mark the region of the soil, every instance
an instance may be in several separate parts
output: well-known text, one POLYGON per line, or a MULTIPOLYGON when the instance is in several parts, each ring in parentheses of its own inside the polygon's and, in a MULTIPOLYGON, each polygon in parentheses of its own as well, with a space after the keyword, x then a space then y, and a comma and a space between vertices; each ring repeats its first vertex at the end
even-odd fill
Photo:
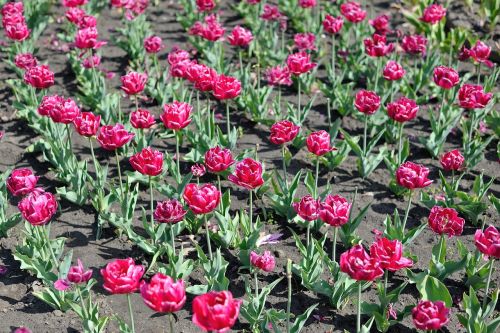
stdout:
MULTIPOLYGON (((75 259, 80 257, 85 265, 93 269, 98 282, 94 290, 103 315, 117 314, 127 320, 127 304, 124 296, 110 295, 103 289, 99 269, 115 258, 131 257, 145 264, 150 260, 125 237, 120 237, 109 227, 99 241, 95 240, 95 223, 97 216, 90 205, 79 207, 61 199, 60 209, 52 224, 52 237, 66 237, 66 250, 73 249, 75 259)), ((7 266, 8 272, 0 278, 0 332, 9 332, 20 326, 26 326, 34 332, 82 332, 80 320, 74 313, 55 311, 31 294, 42 286, 36 278, 23 271, 11 255, 15 245, 22 240, 22 225, 11 232, 11 236, 0 240, 0 265, 7 266)), ((329 182, 334 192, 351 199, 357 187, 358 196, 355 212, 369 203, 373 203, 358 230, 359 235, 367 245, 374 239, 372 228, 382 229, 385 216, 393 213, 395 208, 404 211, 405 201, 393 195, 388 186, 389 171, 382 165, 364 182, 356 171, 356 158, 353 154, 333 172, 321 171, 319 185, 322 189, 329 182)), ((14 76, 2 62, 0 66, 0 129, 6 133, 0 144, 0 172, 12 167, 31 167, 41 178, 41 185, 53 193, 59 184, 55 181, 49 165, 39 153, 28 153, 24 150, 39 138, 23 121, 16 119, 12 105, 13 95, 3 81, 14 76)), ((355 301, 350 301, 342 310, 333 310, 325 298, 317 296, 300 286, 300 280, 294 277, 292 311, 296 315, 301 315, 311 304, 320 303, 302 332, 352 332, 355 325, 355 301)), ((54 21, 45 31, 39 42, 38 58, 49 62, 56 75, 55 91, 69 97, 75 94, 75 78, 67 62, 65 53, 52 47, 50 42, 61 25, 54 21)), ((177 8, 174 1, 161 1, 159 7, 148 8, 148 15, 155 33, 162 37, 166 46, 159 59, 164 62, 166 54, 175 46, 183 46, 186 41, 184 32, 174 16, 177 8)), ((281 167, 279 151, 268 142, 269 128, 249 122, 240 114, 234 114, 232 122, 243 127, 244 135, 239 139, 236 153, 259 144, 259 159, 264 163, 267 170, 281 167)), ((304 231, 292 223, 278 219, 273 223, 266 223, 266 233, 283 233, 282 242, 269 248, 277 257, 277 271, 261 277, 262 285, 281 277, 288 257, 297 263, 300 257, 289 228, 303 235, 304 231)), ((419 117, 405 128, 412 144, 410 160, 431 167, 430 179, 438 179, 439 162, 431 158, 418 141, 418 137, 428 135, 430 128, 426 110, 430 105, 422 107, 419 117)), ((139 294, 133 294, 137 332, 167 331, 167 317, 156 314, 143 304, 139 294)), ((119 87, 119 76, 126 72, 127 62, 126 54, 111 42, 103 51, 103 64, 106 69, 117 74, 108 84, 119 87)), ((495 142, 486 149, 486 158, 471 172, 464 177, 463 188, 469 189, 474 176, 483 171, 487 179, 498 178, 500 174, 495 142)), ((438 239, 432 231, 426 229, 406 250, 419 258, 415 270, 425 269, 430 258, 431 249, 438 239)), ((239 263, 235 252, 227 251, 223 254, 229 262, 228 277, 231 281, 230 289, 236 297, 243 297, 245 272, 238 272, 239 263)), ((327 129, 326 100, 321 94, 315 101, 307 122, 308 130, 327 129)), ((116 10, 104 9, 98 20, 100 36, 111 41, 115 27, 120 26, 120 17, 116 10)), ((191 321, 190 309, 193 296, 189 294, 187 304, 177 315, 176 332, 199 332, 191 321)), ((289 170, 290 176, 302 169, 313 169, 313 162, 303 149, 295 153, 289 170)), ((450 256, 457 256, 455 242, 459 240, 472 250, 475 227, 467 223, 462 236, 449 240, 450 256)), ((286 309, 286 280, 282 280, 268 299, 268 305, 280 309, 286 309)), ((409 227, 423 223, 430 211, 419 203, 415 203, 409 214, 409 227)), ((462 274, 456 274, 445 282, 453 297, 459 299, 465 290, 462 274)), ((402 22, 401 13, 387 1, 369 1, 376 13, 391 11, 394 22, 402 22)), ((233 194, 232 207, 235 211, 246 206, 247 193, 223 181, 223 188, 230 188, 233 194)), ((399 304, 393 305, 398 309, 417 302, 418 292, 412 284, 403 291, 399 304)), ((362 132, 362 123, 350 117, 342 119, 342 128, 356 136, 362 132)), ((74 137, 74 148, 81 159, 90 158, 87 142, 74 137)), ((456 318, 459 307, 455 304, 450 322, 442 332, 463 332, 456 318)), ((391 328, 389 332, 416 332, 408 316, 402 323, 391 328)), ((491 206, 483 217, 488 224, 499 225, 500 218, 491 206)), ((224 5, 222 18, 232 26, 241 21, 224 5)), ((449 136, 446 149, 459 148, 462 135, 458 132, 449 136)), ((157 147, 172 152, 175 147, 171 141, 154 143, 157 147)), ((371 288, 362 294, 365 301, 376 301, 375 289, 371 288)), ((398 285, 405 277, 397 273, 389 282, 390 287, 398 285)), ((491 189, 491 193, 500 198, 500 183, 497 179, 491 189)), ((148 206, 148 193, 144 188, 139 206, 148 206)), ((249 331, 249 326, 239 322, 233 329, 238 332, 249 331)), ((98 151, 98 158, 106 163, 111 158, 105 151, 98 151)), ((188 283, 194 283, 203 276, 196 270, 188 283)), ((64 11, 59 7, 54 7, 54 17, 60 17, 64 11)), ((118 332, 117 324, 113 321, 108 328, 109 332, 118 332)), ((159 115, 161 107, 148 105, 149 109, 159 115)), ((286 100, 295 101, 296 94, 290 90, 286 100)), ((456 6, 459 16, 467 11, 464 7, 456 6)), ((474 22, 474 17, 463 15, 462 20, 474 22)), ((192 249, 192 244, 186 239, 183 247, 192 249)), ((257 201, 257 211, 261 213, 262 201, 257 201)), ((16 202, 12 201, 9 209, 14 213, 16 202)), ((347 250, 339 243, 337 253, 347 250)), ((182 163, 184 172, 188 172, 189 164, 182 163)), ((204 238, 194 239, 204 247, 204 238)), ((331 242, 326 242, 326 252, 330 252, 331 242)), ((481 35, 484 30, 471 26, 481 35)), ((500 277, 497 272, 492 281, 498 281, 500 277)), ((184 146, 180 153, 186 153, 188 148, 184 146)), ((209 175, 201 181, 210 181, 209 175)), ((164 199, 157 193, 155 199, 164 199)), ((313 237, 322 237, 320 232, 313 237)), ((404 24, 402 29, 410 29, 404 24)), ((301 188, 300 195, 306 190, 301 188)))

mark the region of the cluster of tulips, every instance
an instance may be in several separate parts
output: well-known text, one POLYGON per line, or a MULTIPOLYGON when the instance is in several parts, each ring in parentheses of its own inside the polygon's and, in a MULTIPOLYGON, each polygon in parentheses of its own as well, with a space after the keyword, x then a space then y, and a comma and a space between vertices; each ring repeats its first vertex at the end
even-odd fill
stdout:
POLYGON ((217 13, 223 4, 213 0, 179 0, 176 16, 190 42, 185 48, 171 47, 152 31, 147 11, 161 2, 144 0, 61 0, 65 17, 56 21, 62 32, 56 42, 66 54, 78 88, 74 98, 53 93, 56 74, 36 56, 36 37, 46 28, 52 1, 5 2, 1 11, 8 58, 5 62, 17 77, 6 81, 13 91, 17 113, 41 138, 28 149, 41 152, 62 185, 54 194, 37 186, 39 178, 30 168, 13 168, 2 173, 1 202, 10 194, 20 213, 9 216, 5 207, 0 209, 0 237, 24 219, 24 239, 12 252, 23 268, 41 279, 45 289, 34 295, 58 310, 75 312, 81 319, 84 332, 104 332, 111 317, 103 316, 93 299, 94 271, 85 269, 80 259, 71 267, 72 251, 65 251, 64 238, 50 237, 50 223, 57 223, 58 200, 94 207, 97 216, 96 239, 102 236, 102 228, 115 228, 143 252, 147 267, 128 258, 111 261, 100 272, 106 292, 127 295, 130 320, 114 316, 121 332, 137 332, 131 295, 138 290, 145 304, 155 312, 168 314, 170 333, 175 331, 176 312, 183 309, 192 294, 192 322, 203 332, 227 332, 239 321, 253 332, 300 332, 318 304, 313 305, 300 314, 291 313, 293 275, 307 289, 328 300, 333 310, 341 308, 357 296, 356 332, 385 331, 410 315, 417 330, 437 332, 451 320, 453 299, 445 283, 452 273, 461 272, 467 287, 457 319, 468 332, 493 333, 500 324, 495 308, 500 291, 494 284, 495 259, 500 258, 500 233, 493 223, 499 219, 500 201, 490 189, 495 179, 481 174, 474 177, 472 190, 466 180, 498 136, 499 113, 494 108, 497 97, 493 92, 500 70, 490 59, 491 47, 460 29, 445 30, 446 7, 427 0, 403 13, 416 31, 412 35, 392 30, 387 13, 368 20, 366 6, 354 1, 282 0, 277 5, 258 0, 246 0, 230 6, 244 19, 228 33, 217 13), (356 157, 357 175, 365 180, 384 162, 388 173, 388 190, 405 199, 406 210, 386 216, 383 231, 373 229, 375 241, 367 248, 356 232, 371 205, 357 209, 357 190, 350 199, 337 194, 330 184, 319 188, 320 170, 338 168, 352 152, 356 157), (291 231, 301 258, 297 263, 288 259, 285 269, 288 293, 286 310, 268 307, 267 298, 284 277, 262 286, 258 274, 276 274, 280 267, 268 246, 279 243, 281 234, 267 234, 269 212, 291 231), (282 160, 282 170, 266 170, 266 160, 259 157, 259 147, 240 151, 237 143, 245 129, 234 125, 243 117, 269 127, 269 140, 282 160), (429 179, 430 168, 410 161, 413 145, 405 132, 419 117, 422 109, 427 109, 431 128, 417 142, 440 163, 439 180, 429 179), (110 43, 125 49, 130 66, 121 76, 119 89, 111 89, 113 74, 104 69, 101 54, 110 43), (411 270, 419 259, 408 248, 426 227, 438 236, 426 271, 411 270), (253 274, 253 286, 246 275, 244 297, 234 298, 222 249, 235 251, 241 274, 253 274), (122 24, 116 42, 99 39, 98 22, 103 11, 119 12, 122 24), (466 222, 476 227, 473 252, 457 240, 459 261, 447 259, 447 238, 462 236, 466 222), (306 125, 316 97, 322 93, 327 99, 326 130, 309 130, 306 125), (301 170, 292 177, 287 170, 295 152, 305 147, 314 170, 301 170), (426 222, 407 229, 412 204, 420 204, 430 209, 426 222), (185 249, 176 242, 182 235, 199 235, 203 228, 203 237, 192 237, 197 259, 185 258, 185 249), (248 209, 235 210, 230 185, 248 193, 248 209), (398 304, 399 296, 410 283, 419 292, 418 304, 398 304), (340 125, 349 117, 362 123, 362 135, 355 136, 340 125), (474 73, 459 74, 459 64, 476 65, 476 84, 468 83, 474 73), (90 158, 78 155, 74 149, 82 137, 91 150, 90 158), (362 293, 374 285, 378 303, 362 302, 362 293), (189 283, 191 271, 200 270, 206 282, 199 286, 189 283), (138 205, 138 195, 145 185, 151 202, 143 208, 138 205), (459 132, 462 136, 460 149, 444 150, 459 132), (405 275, 404 282, 390 289, 391 274, 405 275), (282 98, 283 92, 297 89, 297 99, 293 103, 282 98), (160 148, 159 140, 175 141, 175 150, 160 148), (486 196, 496 211, 488 222, 486 196), (160 119, 143 105, 161 108, 160 119), (330 255, 325 251, 329 230, 332 234, 330 255), (301 186, 309 193, 300 198, 297 194, 301 186), (338 257, 337 246, 345 251, 338 257), (162 52, 171 48, 164 60, 162 52), (133 171, 123 168, 126 161, 133 171))

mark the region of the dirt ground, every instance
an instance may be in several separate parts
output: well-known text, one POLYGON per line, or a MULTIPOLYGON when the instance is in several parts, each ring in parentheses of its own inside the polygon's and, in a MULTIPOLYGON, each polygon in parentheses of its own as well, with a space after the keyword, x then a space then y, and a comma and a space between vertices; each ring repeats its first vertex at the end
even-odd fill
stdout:
MULTIPOLYGON (((119 238, 111 228, 106 229, 100 241, 95 240, 95 221, 97 217, 90 205, 81 208, 61 199, 59 212, 52 223, 52 236, 67 237, 66 248, 74 250, 74 259, 79 258, 93 270, 98 283, 94 289, 104 315, 117 314, 127 319, 126 297, 109 295, 103 288, 99 270, 112 259, 130 256, 146 264, 149 260, 124 237, 119 238)), ((26 326, 34 332, 81 332, 81 322, 73 312, 55 311, 34 297, 31 293, 42 287, 36 278, 21 270, 11 251, 22 238, 21 228, 16 228, 8 239, 0 239, 0 265, 7 266, 8 272, 0 278, 0 332, 10 332, 17 327, 26 326)), ((331 184, 335 193, 351 198, 358 187, 358 198, 355 212, 368 203, 374 203, 357 231, 367 244, 375 238, 371 231, 375 228, 382 230, 384 217, 396 208, 403 210, 406 202, 392 194, 387 185, 389 171, 382 165, 364 182, 358 175, 355 165, 356 157, 352 155, 334 172, 321 171, 319 185, 331 184)), ((3 81, 14 76, 2 62, 0 66, 0 129, 6 133, 0 144, 0 172, 12 167, 31 167, 40 177, 41 185, 53 193, 58 185, 53 179, 49 164, 44 162, 40 154, 25 153, 25 148, 37 140, 36 134, 22 121, 16 120, 11 104, 14 97, 3 81)), ((343 310, 332 310, 326 298, 318 297, 301 286, 295 276, 292 311, 297 316, 313 303, 320 303, 302 332, 333 332, 352 331, 355 323, 355 304, 351 301, 343 310)), ((52 91, 73 97, 75 92, 75 80, 64 53, 55 49, 51 43, 60 24, 53 22, 39 41, 38 59, 49 62, 56 75, 57 84, 52 91)), ((245 134, 239 139, 236 153, 259 144, 259 158, 269 170, 281 166, 279 151, 268 142, 269 128, 249 122, 240 115, 236 115, 231 119, 242 126, 245 134)), ((166 46, 160 57, 164 63, 166 54, 175 46, 184 46, 186 34, 175 19, 175 5, 162 1, 160 7, 147 10, 154 32, 163 38, 166 46)), ((262 277, 262 283, 270 282, 282 275, 287 257, 298 263, 300 257, 289 229, 305 234, 298 226, 279 219, 274 223, 268 223, 265 228, 268 233, 279 232, 284 234, 282 242, 271 249, 277 257, 277 272, 262 277)), ((417 138, 428 135, 430 128, 425 109, 432 106, 422 107, 418 118, 405 128, 411 142, 411 161, 421 163, 431 168, 430 179, 438 179, 439 161, 431 159, 417 138)), ((167 330, 167 317, 156 314, 143 304, 139 294, 133 294, 137 332, 162 332, 167 330)), ((104 68, 117 74, 110 82, 111 86, 119 87, 119 76, 126 72, 127 60, 124 52, 111 43, 103 49, 104 68)), ((426 229, 407 250, 419 257, 415 270, 424 269, 428 262, 432 247, 439 238, 431 231, 426 229)), ((474 176, 483 171, 488 179, 500 176, 494 141, 485 152, 486 157, 471 173, 464 177, 463 187, 469 187, 474 176)), ((236 253, 227 251, 224 255, 229 262, 228 276, 231 282, 230 289, 236 297, 243 297, 244 277, 239 271, 236 253)), ((306 125, 311 130, 327 129, 326 100, 321 94, 316 100, 306 125)), ((116 33, 112 30, 121 24, 117 11, 105 8, 98 20, 100 36, 107 41, 116 33)), ((191 301, 193 297, 189 295, 185 308, 177 314, 176 332, 198 332, 197 328, 191 323, 191 301)), ((282 280, 268 299, 269 306, 284 309, 286 305, 286 281, 282 280)), ((313 169, 313 163, 303 149, 295 153, 288 173, 294 174, 302 168, 313 169)), ((408 227, 423 223, 430 210, 417 203, 410 211, 408 227)), ((453 297, 459 299, 465 290, 460 273, 445 281, 453 297)), ((223 188, 230 188, 233 195, 232 207, 235 211, 245 205, 246 193, 224 181, 223 188)), ((410 284, 402 293, 397 309, 416 302, 418 291, 410 284)), ((401 17, 389 1, 372 1, 375 13, 391 10, 394 22, 401 22, 401 17)), ((355 136, 362 132, 362 123, 348 116, 342 120, 342 127, 355 136)), ((463 235, 457 238, 470 248, 474 248, 473 240, 474 226, 466 224, 463 235)), ((91 157, 86 141, 75 138, 74 147, 81 159, 91 157)), ((452 318, 444 332, 463 332, 455 316, 459 309, 456 305, 452 311, 452 318)), ((417 332, 407 317, 402 324, 392 327, 389 332, 417 332)), ((239 19, 225 6, 222 17, 228 27, 236 25, 239 19)), ((453 5, 454 11, 450 17, 459 16, 463 22, 474 22, 466 14, 465 8, 453 5)), ((500 218, 491 207, 484 217, 487 223, 499 226, 500 218)), ((460 137, 458 133, 448 139, 447 149, 460 148, 460 137)), ((173 142, 157 141, 155 146, 163 150, 174 152, 173 142)), ((372 288, 363 294, 364 300, 376 301, 376 289, 372 288)), ((398 285, 405 277, 397 273, 390 281, 389 286, 398 285)), ((98 158, 103 162, 111 160, 106 151, 98 150, 98 158)), ((490 191, 500 197, 500 182, 496 180, 490 191)), ((139 207, 148 205, 148 192, 144 189, 139 207)), ((188 282, 195 283, 202 278, 202 274, 196 270, 188 282)), ((143 105, 159 116, 161 107, 147 104, 143 105)), ((249 331, 247 324, 238 323, 234 331, 249 331)), ((454 238, 448 243, 452 255, 456 255, 454 238)), ((115 322, 108 327, 108 332, 118 332, 115 322)), ((295 100, 295 92, 289 91, 285 99, 295 100)), ((55 8, 54 18, 62 14, 61 8, 55 8)), ((337 253, 342 253, 345 249, 339 243, 337 253)), ((12 201, 11 211, 15 211, 16 202, 12 201)), ((186 239, 184 247, 189 248, 191 244, 186 239)), ((475 30, 482 34, 480 27, 472 26, 475 30)), ((187 163, 182 167, 186 173, 189 167, 187 163)), ((498 271, 493 281, 500 281, 498 271)), ((187 152, 188 147, 184 146, 180 153, 187 152)), ((409 26, 397 26, 405 31, 409 26)), ((203 244, 203 237, 195 239, 203 244)), ((211 181, 207 175, 202 181, 211 181)), ((257 210, 263 202, 257 201, 257 210)), ((332 242, 327 241, 328 252, 332 242)), ((162 199, 158 193, 156 199, 162 199)))

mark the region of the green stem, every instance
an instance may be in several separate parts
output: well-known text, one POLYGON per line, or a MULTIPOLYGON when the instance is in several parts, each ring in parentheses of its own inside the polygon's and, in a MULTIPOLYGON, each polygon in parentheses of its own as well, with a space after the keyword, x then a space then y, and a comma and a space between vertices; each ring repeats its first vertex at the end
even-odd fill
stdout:
POLYGON ((284 119, 282 118, 281 107, 281 96, 282 94, 281 87, 278 87, 278 95, 277 99, 278 107, 277 115, 277 119, 284 119))
POLYGON ((335 262, 336 262, 336 246, 337 240, 338 228, 336 227, 334 227, 333 234, 332 255, 332 261, 335 262))
POLYGON ((385 299, 387 295, 388 279, 388 270, 385 270, 384 275, 384 302, 385 300, 385 299))
POLYGON ((120 192, 121 199, 123 202, 124 198, 123 183, 122 178, 120 165, 119 160, 118 152, 115 148, 115 156, 117 165, 117 169, 119 178, 120 192))
POLYGON ((70 124, 65 124, 67 134, 68 142, 68 149, 71 153, 72 150, 72 147, 71 132, 69 125, 70 124))
POLYGON ((357 314, 357 328, 356 332, 359 333, 361 332, 361 296, 362 286, 361 281, 358 281, 358 295, 357 314))
POLYGON ((221 186, 221 181, 220 174, 217 174, 218 189, 221 195, 222 195, 221 186))
POLYGON ((84 317, 85 319, 89 319, 88 312, 86 306, 84 302, 83 296, 81 290, 79 286, 77 286, 76 290, 77 288, 78 295, 80 299, 81 304, 83 313, 84 313, 84 317))
POLYGON ((480 83, 481 73, 481 64, 478 64, 477 67, 477 85, 481 84, 480 83))
POLYGON ((209 231, 209 227, 207 217, 205 213, 204 216, 205 226, 206 234, 206 238, 209 254, 209 259, 212 260, 213 260, 212 250, 211 247, 211 243, 209 231))
POLYGON ((173 250, 174 256, 174 257, 176 256, 175 251, 175 237, 173 229, 173 225, 170 225, 170 231, 171 245, 173 250))
POLYGON ((366 157, 367 153, 366 154, 367 139, 367 135, 368 119, 368 115, 364 114, 364 127, 363 144, 363 157, 366 157))
POLYGON ((374 92, 377 93, 378 84, 381 68, 381 63, 382 63, 381 59, 378 59, 377 57, 376 61, 377 63, 376 68, 375 83, 374 88, 374 92))
POLYGON ((179 150, 180 142, 179 137, 181 134, 180 130, 179 132, 175 132, 176 140, 176 158, 177 176, 177 183, 180 184, 181 180, 180 161, 180 155, 179 150))
POLYGON ((317 199, 318 199, 318 187, 319 169, 319 156, 316 157, 315 175, 315 181, 314 194, 314 198, 317 199))
POLYGON ((485 293, 483 300, 482 307, 484 311, 485 308, 487 303, 488 297, 489 288, 494 265, 494 260, 493 258, 490 262, 490 266, 489 270, 488 275, 486 286, 485 293))
POLYGON ((331 56, 332 74, 333 78, 335 78, 335 65, 336 61, 335 42, 335 34, 332 34, 332 52, 331 56))
POLYGON ((56 257, 52 247, 51 245, 49 231, 50 226, 49 225, 46 229, 45 227, 43 231, 42 229, 43 236, 44 234, 46 244, 49 250, 49 252, 54 262, 54 267, 58 270, 59 265, 57 257, 56 257))
POLYGON ((286 327, 286 333, 290 333, 290 321, 291 311, 292 291, 292 273, 291 268, 292 264, 290 259, 288 259, 287 264, 287 273, 288 291, 287 306, 286 327))
POLYGON ((398 137, 399 135, 398 155, 398 163, 400 166, 403 162, 403 157, 402 153, 403 143, 402 145, 403 140, 402 139, 403 135, 403 131, 404 123, 400 123, 399 128, 399 132, 398 137))
POLYGON ((256 299, 258 298, 259 294, 258 277, 258 273, 256 269, 255 269, 254 273, 255 285, 255 295, 256 299))
POLYGON ((150 195, 150 205, 151 215, 150 220, 152 231, 154 231, 154 209, 153 192, 152 177, 150 176, 149 175, 148 179, 150 195))
POLYGON ((285 158, 286 154, 286 147, 284 144, 282 147, 282 153, 283 157, 282 161, 283 167, 283 176, 285 183, 286 189, 284 190, 288 191, 288 184, 287 175, 286 162, 285 158))
POLYGON ((254 191, 250 190, 249 197, 249 213, 250 227, 250 231, 252 232, 254 231, 253 218, 253 192, 254 191))
POLYGON ((174 332, 173 325, 174 320, 173 315, 174 314, 170 312, 169 315, 169 325, 170 333, 173 333, 174 332))
POLYGON ((330 131, 332 126, 331 117, 331 101, 328 97, 327 100, 327 115, 329 127, 330 131))
POLYGON ((131 327, 132 333, 135 333, 135 328, 134 317, 132 309, 131 298, 130 293, 128 293, 127 296, 128 307, 130 318, 131 323, 131 327))
POLYGON ((226 130, 228 138, 229 141, 230 131, 231 131, 230 122, 229 104, 230 103, 226 103, 226 130))
POLYGON ((412 197, 412 192, 410 192, 408 203, 406 209, 404 218, 403 223, 402 230, 403 238, 405 234, 405 229, 409 213, 411 207, 412 197))
POLYGON ((301 77, 297 76, 298 86, 298 104, 297 111, 298 109, 297 122, 299 124, 301 124, 300 117, 301 119, 301 83, 300 78, 301 77))
POLYGON ((243 51, 239 51, 238 53, 239 57, 240 73, 240 77, 243 78, 244 71, 243 67, 242 52, 243 51))

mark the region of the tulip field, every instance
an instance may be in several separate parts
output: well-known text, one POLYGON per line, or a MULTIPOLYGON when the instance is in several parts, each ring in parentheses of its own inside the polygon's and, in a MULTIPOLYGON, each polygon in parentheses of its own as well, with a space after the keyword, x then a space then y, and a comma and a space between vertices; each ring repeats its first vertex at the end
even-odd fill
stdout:
POLYGON ((500 196, 499 27, 500 1, 368 0, 1 0, 0 209, 0 332, 121 332, 213 332, 296 333, 303 332, 433 332, 493 333, 500 331, 500 196))

